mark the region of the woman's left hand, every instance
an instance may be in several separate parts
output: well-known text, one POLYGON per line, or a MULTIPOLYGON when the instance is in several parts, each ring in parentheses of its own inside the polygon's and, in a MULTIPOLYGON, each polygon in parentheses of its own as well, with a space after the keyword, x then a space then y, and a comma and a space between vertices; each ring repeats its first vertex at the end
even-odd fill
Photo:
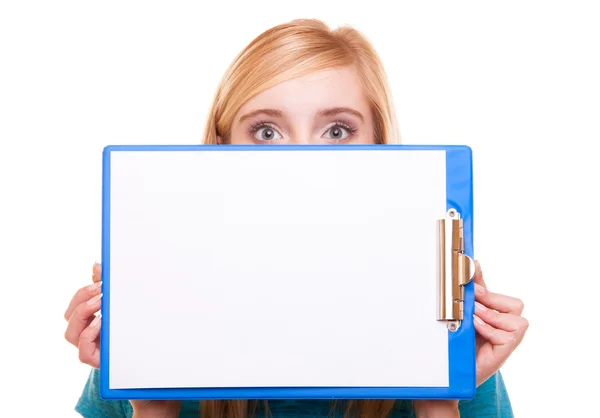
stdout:
POLYGON ((483 278, 480 263, 475 261, 476 271, 474 276, 475 294, 475 306, 474 325, 477 332, 476 341, 477 352, 476 359, 476 386, 481 385, 499 370, 523 339, 529 325, 527 320, 521 316, 524 308, 523 302, 519 299, 513 297, 491 292, 487 288, 483 278))
MULTIPOLYGON (((475 306, 474 325, 477 333, 476 338, 476 382, 477 388, 498 371, 521 342, 529 325, 527 320, 521 316, 524 306, 523 302, 519 299, 501 294, 490 292, 484 282, 480 264, 476 261, 476 271, 474 276, 475 294, 475 306)), ((434 417, 453 418, 459 416, 458 401, 421 400, 413 402, 417 418, 427 418, 434 417)))

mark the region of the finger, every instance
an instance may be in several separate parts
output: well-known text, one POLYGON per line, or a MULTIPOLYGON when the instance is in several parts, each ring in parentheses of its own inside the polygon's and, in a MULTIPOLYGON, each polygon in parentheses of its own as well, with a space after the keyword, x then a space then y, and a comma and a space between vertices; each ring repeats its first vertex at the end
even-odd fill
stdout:
POLYGON ((483 319, 476 315, 474 315, 474 325, 477 332, 484 338, 496 346, 502 346, 506 345, 511 344, 513 340, 512 333, 499 329, 495 328, 489 324, 486 323, 483 319))
POLYGON ((87 301, 78 305, 71 315, 65 334, 65 339, 76 347, 81 334, 86 328, 93 318, 94 314, 100 310, 102 294, 98 294, 87 301))
POLYGON ((75 294, 71 300, 68 307, 65 312, 64 315, 65 320, 69 321, 74 311, 80 304, 85 302, 91 299, 91 298, 100 294, 102 282, 97 282, 90 285, 80 288, 75 294))
POLYGON ((521 329, 517 331, 511 332, 506 331, 496 328, 482 320, 479 316, 474 315, 474 323, 476 331, 482 338, 492 344, 493 351, 497 353, 496 358, 502 362, 515 350, 522 341, 524 337, 525 329, 521 329))
POLYGON ((81 334, 78 342, 79 358, 82 363, 87 364, 95 368, 99 368, 100 353, 99 346, 99 336, 101 324, 101 314, 99 314, 81 334))
POLYGON ((488 308, 501 312, 519 316, 523 313, 524 306, 523 302, 517 298, 492 292, 475 282, 475 300, 488 308))
POLYGON ((529 325, 527 320, 520 316, 498 312, 488 308, 478 302, 475 302, 475 314, 486 323, 494 327, 495 328, 510 332, 516 332, 524 334, 529 325))
POLYGON ((521 315, 524 309, 524 304, 520 299, 495 293, 489 291, 485 282, 479 261, 475 260, 474 262, 475 266, 474 283, 475 281, 475 299, 484 305, 491 309, 515 315, 521 315))
POLYGON ((101 289, 102 282, 100 281, 101 277, 101 264, 95 263, 93 267, 93 273, 92 278, 93 284, 80 288, 76 293, 71 300, 67 309, 64 314, 64 318, 68 321, 72 315, 73 311, 77 306, 83 302, 88 300, 99 293, 101 289))

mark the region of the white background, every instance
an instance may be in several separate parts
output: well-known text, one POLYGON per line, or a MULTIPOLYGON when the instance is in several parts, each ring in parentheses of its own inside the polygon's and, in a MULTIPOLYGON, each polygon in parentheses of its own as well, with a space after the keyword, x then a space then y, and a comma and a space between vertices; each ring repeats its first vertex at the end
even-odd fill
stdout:
POLYGON ((475 244, 488 284, 493 290, 523 298, 531 325, 527 338, 502 369, 517 417, 593 416, 597 403, 598 350, 593 344, 598 286, 599 225, 596 205, 599 189, 600 91, 600 14, 594 1, 415 2, 351 1, 247 2, 147 2, 15 1, 0 2, 0 319, 1 323, 0 376, 3 415, 14 408, 19 416, 69 416, 85 382, 89 368, 78 363, 76 351, 63 340, 65 322, 62 315, 74 291, 90 281, 92 263, 100 256, 101 148, 107 144, 198 144, 217 81, 231 60, 253 37, 273 25, 298 17, 318 17, 333 25, 349 23, 366 33, 381 54, 391 82, 404 142, 416 144, 467 144, 473 147, 475 162, 475 244))

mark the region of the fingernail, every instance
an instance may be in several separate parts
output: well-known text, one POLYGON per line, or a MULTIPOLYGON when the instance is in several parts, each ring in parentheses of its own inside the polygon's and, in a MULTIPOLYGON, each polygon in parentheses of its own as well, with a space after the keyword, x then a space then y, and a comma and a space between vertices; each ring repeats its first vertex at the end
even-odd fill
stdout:
POLYGON ((87 304, 90 305, 96 304, 97 300, 98 302, 103 295, 102 293, 100 294, 95 296, 89 300, 88 300, 87 304))
POLYGON ((101 281, 94 283, 88 286, 88 290, 91 291, 97 290, 97 289, 101 287, 102 283, 102 281, 101 281))
POLYGON ((478 324, 482 325, 484 324, 483 320, 482 320, 477 316, 475 314, 474 319, 478 324))
POLYGON ((488 309, 485 306, 480 303, 476 301, 475 300, 475 304, 476 310, 486 311, 488 309))
POLYGON ((477 283, 473 283, 475 284, 475 291, 480 294, 483 294, 485 291, 484 287, 477 283))
POLYGON ((101 318, 102 314, 101 313, 97 315, 91 323, 90 325, 93 327, 97 325, 99 322, 101 318))

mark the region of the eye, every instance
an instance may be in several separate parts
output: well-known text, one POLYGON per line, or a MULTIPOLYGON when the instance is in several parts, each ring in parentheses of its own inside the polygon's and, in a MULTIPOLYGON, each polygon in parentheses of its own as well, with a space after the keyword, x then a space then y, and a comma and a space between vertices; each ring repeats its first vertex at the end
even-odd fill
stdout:
POLYGON ((281 135, 274 129, 271 126, 263 126, 258 128, 254 130, 254 136, 257 140, 262 141, 272 141, 281 139, 281 135))
POLYGON ((343 125, 339 123, 336 123, 327 130, 325 134, 325 138, 335 140, 337 141, 345 139, 354 134, 355 130, 348 126, 343 125))

